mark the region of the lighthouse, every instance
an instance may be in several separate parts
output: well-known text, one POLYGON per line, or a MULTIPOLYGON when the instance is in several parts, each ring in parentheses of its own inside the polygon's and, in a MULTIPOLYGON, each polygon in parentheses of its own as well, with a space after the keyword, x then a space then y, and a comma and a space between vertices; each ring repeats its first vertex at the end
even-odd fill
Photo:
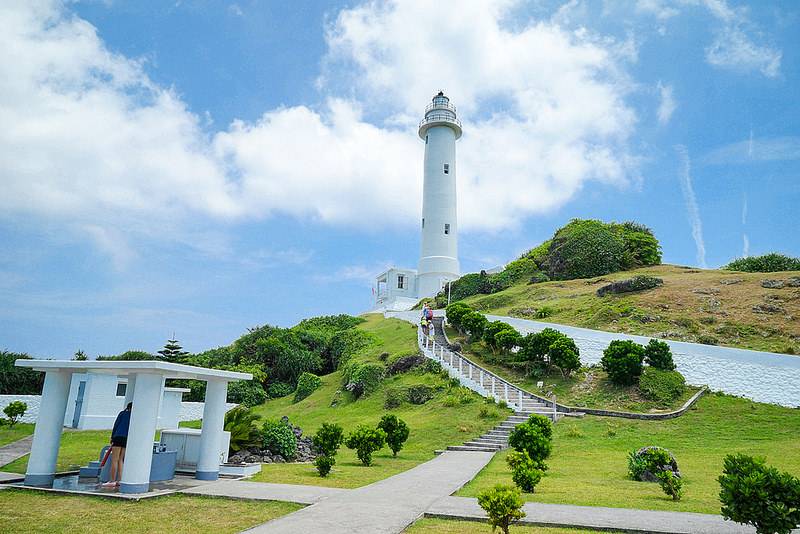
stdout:
POLYGON ((426 108, 423 120, 419 124, 418 135, 425 143, 420 257, 417 270, 419 298, 433 297, 449 282, 458 278, 460 270, 457 254, 456 166, 455 141, 462 136, 462 128, 455 107, 441 90, 426 108))

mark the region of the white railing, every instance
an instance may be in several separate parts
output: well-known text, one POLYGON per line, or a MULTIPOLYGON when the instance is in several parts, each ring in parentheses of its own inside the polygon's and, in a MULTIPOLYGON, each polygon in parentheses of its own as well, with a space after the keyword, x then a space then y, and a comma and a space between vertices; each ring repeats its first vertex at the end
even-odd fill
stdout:
MULTIPOLYGON (((462 385, 476 392, 483 397, 492 397, 497 401, 503 400, 512 408, 518 411, 522 409, 524 397, 531 398, 550 404, 547 400, 537 397, 476 364, 459 353, 451 351, 441 344, 436 342, 433 337, 423 332, 421 325, 418 329, 418 345, 426 356, 440 363, 448 372, 451 377, 457 378, 462 385)), ((553 395, 552 405, 554 421, 557 417, 557 406, 553 395)))

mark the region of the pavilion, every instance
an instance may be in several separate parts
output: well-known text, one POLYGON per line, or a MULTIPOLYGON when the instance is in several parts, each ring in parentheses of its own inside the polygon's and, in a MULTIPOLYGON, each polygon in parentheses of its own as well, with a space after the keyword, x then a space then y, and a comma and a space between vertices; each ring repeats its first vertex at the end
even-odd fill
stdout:
POLYGON ((16 365, 46 372, 42 394, 41 407, 35 429, 24 484, 31 486, 51 486, 55 478, 56 464, 72 374, 92 372, 126 377, 128 382, 124 403, 133 402, 125 459, 119 492, 130 494, 148 492, 153 447, 158 415, 166 378, 199 380, 207 383, 196 478, 202 480, 216 480, 219 475, 219 453, 223 430, 228 382, 252 379, 252 374, 197 367, 160 361, 70 361, 17 359, 16 365))

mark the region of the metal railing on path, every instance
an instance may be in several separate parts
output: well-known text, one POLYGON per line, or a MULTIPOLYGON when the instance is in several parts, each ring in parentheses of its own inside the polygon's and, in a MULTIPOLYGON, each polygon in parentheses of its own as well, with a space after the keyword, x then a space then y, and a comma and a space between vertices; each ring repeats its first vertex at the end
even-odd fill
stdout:
POLYGON ((491 397, 498 401, 505 401, 509 406, 517 411, 524 411, 524 400, 529 399, 532 404, 537 403, 551 409, 551 414, 554 421, 558 419, 559 415, 568 412, 569 408, 557 405, 554 394, 551 400, 533 394, 511 383, 492 372, 478 365, 459 353, 449 350, 444 344, 436 342, 432 335, 426 334, 421 326, 418 329, 418 344, 423 353, 429 358, 440 363, 448 372, 451 377, 458 379, 462 385, 476 392, 483 397, 491 397))

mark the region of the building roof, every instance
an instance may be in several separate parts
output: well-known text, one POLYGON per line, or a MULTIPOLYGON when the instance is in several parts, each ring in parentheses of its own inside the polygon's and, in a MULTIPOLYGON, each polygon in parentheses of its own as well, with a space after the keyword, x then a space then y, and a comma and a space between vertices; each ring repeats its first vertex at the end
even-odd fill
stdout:
POLYGON ((38 371, 55 371, 60 372, 112 374, 118 376, 127 376, 132 374, 145 373, 159 374, 167 378, 207 380, 212 379, 223 379, 229 382, 253 379, 252 374, 246 373, 205 368, 154 360, 130 361, 75 361, 17 359, 14 365, 28 367, 38 371))

